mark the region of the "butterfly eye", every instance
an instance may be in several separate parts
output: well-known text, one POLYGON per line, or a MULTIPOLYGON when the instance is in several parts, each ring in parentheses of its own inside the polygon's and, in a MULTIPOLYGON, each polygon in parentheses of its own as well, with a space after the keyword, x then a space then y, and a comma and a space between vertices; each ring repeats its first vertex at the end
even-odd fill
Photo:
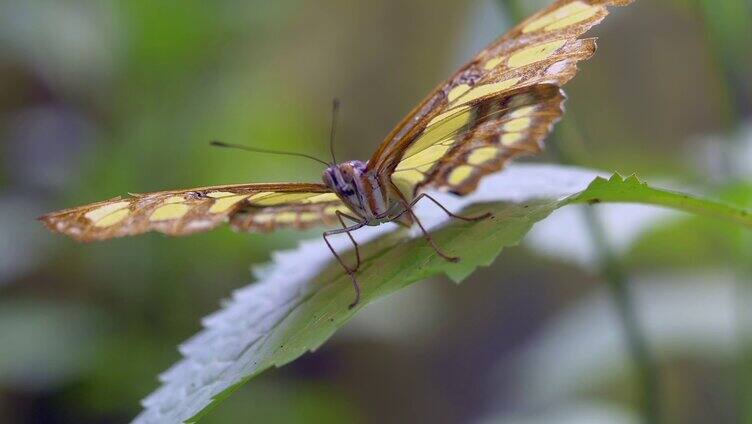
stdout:
POLYGON ((339 190, 341 194, 347 197, 354 195, 355 192, 352 186, 351 185, 348 185, 341 187, 339 190))
POLYGON ((330 169, 326 169, 323 174, 323 179, 325 184, 331 187, 338 187, 339 183, 336 176, 336 172, 334 172, 330 169))

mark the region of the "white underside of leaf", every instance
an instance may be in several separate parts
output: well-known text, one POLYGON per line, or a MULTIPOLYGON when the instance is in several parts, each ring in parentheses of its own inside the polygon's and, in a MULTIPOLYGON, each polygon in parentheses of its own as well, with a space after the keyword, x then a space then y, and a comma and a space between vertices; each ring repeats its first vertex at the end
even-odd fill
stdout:
MULTIPOLYGON (((593 270, 597 268, 596 248, 588 231, 583 208, 588 206, 573 205, 566 208, 557 209, 546 219, 538 223, 525 238, 525 245, 538 253, 576 264, 584 268, 593 270)), ((680 212, 648 205, 632 204, 604 204, 597 207, 596 211, 611 246, 620 255, 628 251, 639 238, 652 228, 681 216, 680 212)))
MULTIPOLYGON (((502 172, 491 175, 483 179, 476 191, 466 197, 458 197, 450 194, 435 192, 429 192, 434 197, 451 211, 458 211, 469 205, 478 203, 506 201, 516 203, 521 203, 536 199, 559 200, 586 189, 590 182, 598 176, 607 178, 610 174, 581 168, 555 165, 513 164, 502 172)), ((417 205, 416 213, 427 228, 433 228, 445 224, 448 220, 446 215, 428 200, 424 200, 417 205)), ((413 230, 415 236, 420 235, 419 230, 416 226, 413 230)))

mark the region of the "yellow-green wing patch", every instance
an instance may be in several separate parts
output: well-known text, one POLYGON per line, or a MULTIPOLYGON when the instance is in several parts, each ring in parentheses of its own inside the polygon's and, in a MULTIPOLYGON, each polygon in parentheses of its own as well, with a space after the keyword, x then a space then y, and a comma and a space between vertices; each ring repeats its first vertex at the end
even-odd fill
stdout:
POLYGON ((457 112, 445 114, 436 118, 437 122, 429 125, 429 130, 407 149, 391 175, 391 180, 407 199, 413 198, 421 188, 429 186, 465 195, 475 188, 480 177, 500 169, 508 160, 523 154, 535 154, 541 150, 543 138, 549 133, 553 124, 561 117, 564 95, 557 86, 548 83, 514 90, 504 95, 485 99, 455 108, 457 112), (430 128, 441 127, 440 136, 434 136, 430 128))

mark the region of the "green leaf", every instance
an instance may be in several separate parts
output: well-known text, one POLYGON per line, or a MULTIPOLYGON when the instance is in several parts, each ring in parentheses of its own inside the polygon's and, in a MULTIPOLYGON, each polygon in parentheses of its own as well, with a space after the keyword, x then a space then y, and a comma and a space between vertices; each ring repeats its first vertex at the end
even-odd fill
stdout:
POLYGON ((606 202, 639 203, 666 207, 699 215, 727 220, 752 229, 752 216, 749 211, 726 204, 672 191, 652 188, 640 180, 634 175, 624 178, 615 173, 611 178, 607 180, 601 177, 596 178, 585 191, 576 195, 569 199, 569 203, 593 203, 606 202))
MULTIPOLYGON (((633 177, 625 179, 615 176, 608 180, 599 177, 597 172, 568 167, 544 165, 515 165, 503 172, 486 178, 476 192, 462 199, 437 192, 436 197, 451 210, 462 210, 463 216, 492 212, 493 218, 475 222, 450 220, 429 202, 417 206, 416 213, 429 228, 438 245, 447 252, 462 257, 458 263, 449 263, 440 258, 418 233, 399 229, 393 224, 367 228, 355 234, 361 245, 362 265, 357 275, 362 289, 361 302, 353 309, 348 309, 354 294, 349 278, 335 262, 322 241, 305 241, 296 250, 275 253, 273 263, 253 269, 258 282, 236 291, 224 308, 202 321, 206 328, 179 348, 185 358, 159 377, 164 385, 143 401, 146 410, 135 419, 137 423, 195 422, 249 379, 270 367, 283 365, 320 346, 358 311, 373 301, 423 279, 442 273, 459 282, 480 266, 489 265, 505 247, 517 245, 532 226, 558 208, 573 203, 592 202, 635 202, 665 206, 731 220, 749 227, 752 220, 747 212, 714 202, 650 187, 633 177)), ((348 248, 346 238, 335 240, 335 248, 342 252, 348 248)), ((354 263, 354 255, 350 252, 343 255, 345 262, 354 263)))

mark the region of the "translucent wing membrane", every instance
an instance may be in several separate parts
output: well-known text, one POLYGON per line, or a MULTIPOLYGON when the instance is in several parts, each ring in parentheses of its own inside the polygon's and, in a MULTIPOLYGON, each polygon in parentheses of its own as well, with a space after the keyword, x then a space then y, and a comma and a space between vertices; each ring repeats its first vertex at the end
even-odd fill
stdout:
POLYGON ((156 231, 173 236, 185 235, 210 229, 229 221, 234 229, 244 231, 266 231, 278 228, 305 228, 321 224, 332 225, 336 223, 336 210, 348 210, 335 194, 322 184, 252 184, 206 187, 186 190, 139 194, 126 198, 119 197, 106 201, 44 215, 39 219, 52 231, 62 233, 80 241, 95 241, 156 231))
POLYGON ((595 39, 578 39, 608 14, 607 6, 630 4, 632 0, 559 0, 521 23, 480 53, 453 76, 438 87, 392 131, 371 159, 368 166, 382 173, 395 173, 393 180, 404 194, 414 188, 431 184, 462 194, 472 191, 477 184, 477 176, 485 174, 486 170, 497 169, 506 161, 525 148, 532 154, 539 150, 540 143, 560 114, 559 94, 544 95, 546 90, 550 93, 570 80, 577 72, 576 62, 589 58, 596 51, 595 39), (499 119, 482 120, 476 108, 493 106, 487 99, 506 99, 512 93, 526 91, 539 96, 546 105, 542 108, 536 108, 536 115, 516 121, 505 128, 499 119), (452 155, 453 161, 445 162, 440 173, 423 163, 424 157, 415 158, 415 153, 427 145, 433 148, 423 153, 427 157, 435 157, 439 151, 452 155), (456 145, 458 141, 488 148, 471 155, 472 148, 461 149, 456 145), (525 126, 525 134, 502 136, 516 125, 525 126), (514 138, 516 146, 494 151, 490 148, 495 144, 511 143, 514 138), (469 129, 476 131, 476 136, 459 139, 456 134, 469 129), (464 151, 467 167, 450 168, 449 162, 455 164, 462 160, 464 151), (495 158, 478 162, 493 154, 495 158), (485 136, 487 147, 481 141, 485 136), (540 86, 550 87, 539 91, 540 86), (483 128, 472 127, 482 124, 483 128))

